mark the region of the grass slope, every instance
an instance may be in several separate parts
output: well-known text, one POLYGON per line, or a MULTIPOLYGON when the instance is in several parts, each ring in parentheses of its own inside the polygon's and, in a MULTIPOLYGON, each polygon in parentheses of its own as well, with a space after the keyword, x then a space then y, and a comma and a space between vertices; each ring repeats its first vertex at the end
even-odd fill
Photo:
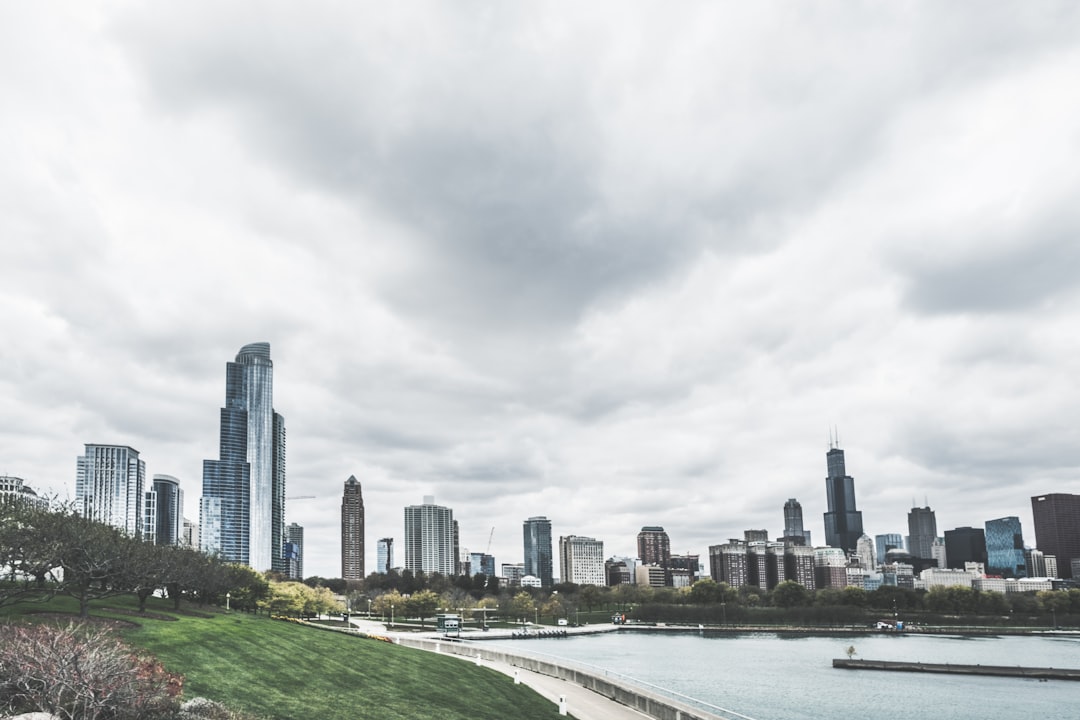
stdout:
POLYGON ((184 697, 203 696, 247 712, 277 720, 394 719, 437 718, 441 720, 473 720, 487 718, 553 719, 559 717, 557 707, 524 685, 514 685, 512 680, 499 672, 457 659, 348 635, 240 613, 172 613, 167 603, 150 603, 148 618, 128 614, 126 600, 115 598, 104 605, 122 610, 119 614, 100 607, 91 612, 95 616, 109 616, 139 624, 121 630, 125 639, 157 656, 168 670, 185 675, 184 697))

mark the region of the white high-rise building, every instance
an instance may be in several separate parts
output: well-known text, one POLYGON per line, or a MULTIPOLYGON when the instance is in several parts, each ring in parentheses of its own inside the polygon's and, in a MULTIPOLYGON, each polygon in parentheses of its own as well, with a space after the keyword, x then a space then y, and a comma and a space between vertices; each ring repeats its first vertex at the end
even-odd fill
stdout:
POLYGON ((85 455, 77 458, 76 500, 79 511, 84 517, 119 528, 133 537, 140 537, 143 523, 143 508, 145 500, 145 464, 139 457, 139 452, 130 447, 115 445, 85 444, 85 455))
POLYGON ((604 572, 603 543, 592 538, 572 535, 559 537, 560 563, 560 581, 584 585, 594 585, 603 586, 607 584, 604 572))
POLYGON ((423 505, 405 507, 404 515, 405 569, 417 572, 432 573, 436 572, 448 576, 454 575, 456 565, 453 516, 451 508, 435 505, 434 496, 425 496, 423 505))

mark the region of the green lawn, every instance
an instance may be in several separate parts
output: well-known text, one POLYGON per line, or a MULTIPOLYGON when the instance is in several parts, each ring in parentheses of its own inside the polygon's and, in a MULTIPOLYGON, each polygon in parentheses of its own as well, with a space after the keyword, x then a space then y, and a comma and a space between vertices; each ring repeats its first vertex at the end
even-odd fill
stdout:
MULTIPOLYGON (((381 720, 428 718, 473 720, 487 718, 558 718, 557 706, 499 672, 457 659, 386 643, 241 613, 207 612, 208 617, 171 612, 169 603, 152 601, 147 610, 153 615, 168 615, 176 620, 135 617, 95 607, 92 616, 109 615, 139 624, 121 631, 127 640, 159 657, 167 669, 185 676, 184 697, 203 696, 256 715, 282 720, 375 718, 381 720)), ((116 598, 100 604, 111 607, 131 607, 124 599, 116 598)), ((41 608, 19 606, 20 613, 41 608)))

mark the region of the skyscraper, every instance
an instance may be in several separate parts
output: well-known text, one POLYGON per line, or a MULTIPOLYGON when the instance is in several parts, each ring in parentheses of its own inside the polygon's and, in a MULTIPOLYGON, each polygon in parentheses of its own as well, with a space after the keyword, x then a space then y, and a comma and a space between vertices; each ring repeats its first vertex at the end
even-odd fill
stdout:
POLYGON ((393 569, 393 538, 387 537, 378 540, 377 547, 377 572, 381 574, 386 574, 389 570, 393 569))
POLYGON ((351 475, 344 483, 341 511, 341 556, 342 578, 346 580, 362 580, 365 576, 365 513, 361 486, 355 476, 351 475))
POLYGON ((965 569, 965 563, 980 563, 985 567, 987 563, 987 553, 984 529, 965 526, 943 532, 946 548, 947 567, 955 569, 965 569))
POLYGON ((1020 520, 1015 515, 991 520, 985 522, 985 534, 987 557, 987 573, 1007 577, 1017 578, 1026 577, 1026 564, 1024 554, 1024 546, 1020 520))
POLYGON ((936 529, 936 519, 934 511, 928 506, 920 508, 913 506, 908 515, 908 524, 909 528, 908 541, 908 552, 914 557, 918 558, 929 559, 933 557, 932 549, 934 542, 937 538, 936 529))
POLYGON ((607 584, 604 572, 603 551, 603 542, 589 537, 571 535, 559 537, 560 557, 560 578, 562 582, 583 585, 605 586, 607 584))
POLYGON ((787 544, 808 546, 812 546, 810 531, 804 529, 803 513, 801 504, 796 498, 789 498, 784 505, 784 532, 781 541, 787 544))
POLYGON ((542 587, 549 587, 553 585, 553 560, 551 530, 551 523, 549 519, 543 516, 535 516, 525 521, 523 527, 525 575, 530 575, 539 579, 542 587))
POLYGON ((285 429, 283 417, 273 409, 273 369, 268 342, 244 345, 233 362, 227 363, 225 405, 220 412, 219 459, 203 461, 203 494, 200 506, 200 546, 205 553, 217 554, 227 561, 246 564, 258 571, 273 570, 284 572, 285 429))
POLYGON ((849 553, 854 551, 858 540, 863 534, 862 515, 856 508, 853 478, 846 473, 844 451, 834 445, 827 453, 828 476, 826 482, 828 511, 824 515, 826 542, 828 546, 842 549, 849 553))
POLYGON ((897 533, 888 533, 875 536, 875 546, 877 562, 881 565, 887 561, 887 554, 889 550, 905 550, 904 546, 903 537, 897 533))
POLYGON ((455 555, 455 549, 452 510, 446 507, 434 505, 434 496, 425 496, 422 505, 405 507, 404 519, 405 569, 415 572, 440 573, 446 576, 454 575, 457 562, 455 555))
POLYGON ((1055 493, 1031 497, 1035 534, 1037 548, 1046 556, 1055 556, 1060 577, 1066 579, 1073 577, 1071 565, 1073 559, 1080 558, 1080 495, 1061 493, 1055 493))
POLYGON ((670 553, 670 538, 662 526, 644 526, 637 536, 638 557, 643 565, 657 565, 666 568, 670 553))
POLYGON ((139 457, 139 452, 127 446, 91 444, 85 444, 85 455, 77 457, 76 501, 80 512, 84 517, 119 528, 133 537, 140 537, 142 532, 145 476, 145 464, 139 457))
POLYGON ((158 545, 178 545, 183 529, 183 492, 180 488, 178 478, 163 474, 154 474, 153 479, 153 490, 155 503, 154 522, 154 534, 152 541, 158 545))
POLYGON ((304 527, 294 522, 286 526, 286 538, 284 552, 286 563, 285 576, 293 580, 303 580, 304 534, 304 527))

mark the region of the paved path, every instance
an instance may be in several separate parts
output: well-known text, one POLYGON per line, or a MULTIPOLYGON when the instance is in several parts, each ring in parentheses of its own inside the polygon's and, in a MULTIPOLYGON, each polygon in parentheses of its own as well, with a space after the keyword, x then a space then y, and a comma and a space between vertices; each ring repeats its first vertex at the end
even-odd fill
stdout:
MULTIPOLYGON (((517 674, 518 680, 558 706, 561 698, 565 699, 567 713, 578 720, 651 720, 649 716, 577 684, 524 669, 512 666, 506 663, 480 660, 482 666, 489 667, 511 677, 517 674)), ((363 632, 393 637, 395 633, 388 631, 383 623, 352 618, 350 623, 363 632)), ((475 663, 475 659, 446 652, 446 655, 459 658, 464 661, 475 663)))

